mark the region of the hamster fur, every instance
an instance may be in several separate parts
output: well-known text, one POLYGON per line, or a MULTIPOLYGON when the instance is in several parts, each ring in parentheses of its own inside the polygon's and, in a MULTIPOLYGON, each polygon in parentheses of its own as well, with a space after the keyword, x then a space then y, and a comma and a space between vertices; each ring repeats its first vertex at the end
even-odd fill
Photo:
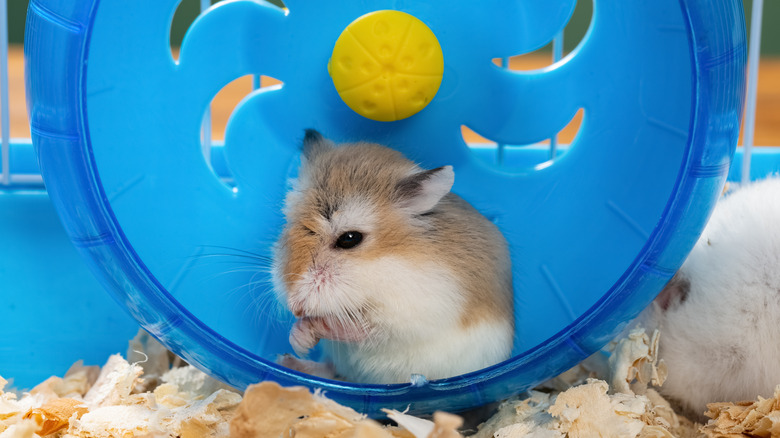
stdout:
POLYGON ((432 380, 478 370, 510 358, 513 343, 514 321, 511 265, 506 242, 496 226, 450 190, 455 178, 450 165, 426 171, 390 148, 370 143, 335 145, 314 130, 305 131, 303 161, 298 178, 285 201, 286 224, 274 248, 273 279, 279 298, 298 318, 289 338, 297 353, 303 355, 322 338, 324 350, 336 373, 346 380, 364 383, 408 383, 412 374, 421 374, 432 380))
POLYGON ((668 377, 661 389, 662 393, 676 402, 689 413, 701 418, 708 402, 753 400, 758 396, 771 397, 780 378, 780 179, 772 178, 746 186, 723 198, 718 204, 700 239, 679 271, 654 302, 639 318, 640 324, 661 330, 660 356, 668 365, 668 377))

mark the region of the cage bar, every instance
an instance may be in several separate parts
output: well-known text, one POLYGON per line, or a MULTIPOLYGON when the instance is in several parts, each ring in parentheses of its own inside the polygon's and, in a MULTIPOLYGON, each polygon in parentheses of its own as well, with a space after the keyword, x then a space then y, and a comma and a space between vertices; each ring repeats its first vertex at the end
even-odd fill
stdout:
MULTIPOLYGON (((211 120, 211 103, 209 103, 204 115, 201 128, 201 147, 203 155, 207 163, 211 164, 212 133, 211 120)), ((211 0, 200 0, 200 10, 201 14, 207 10, 211 5, 211 0)))
MULTIPOLYGON (((505 148, 506 144, 498 143, 497 146, 497 162, 499 166, 503 166, 504 164, 505 148)), ((510 69, 510 57, 502 57, 501 60, 501 67, 505 69, 510 69)))
POLYGON ((744 184, 750 182, 751 155, 754 139, 757 98, 758 71, 760 55, 761 33, 763 5, 763 0, 754 0, 752 8, 748 61, 748 84, 747 97, 744 122, 743 127, 743 151, 742 174, 741 182, 744 184))
POLYGON ((0 96, 0 134, 2 154, 2 177, 0 180, 1 185, 9 185, 11 180, 10 175, 10 142, 9 87, 8 72, 9 68, 8 61, 8 31, 7 0, 0 0, 0 96))
MULTIPOLYGON (((553 63, 555 63, 561 60, 563 55, 564 31, 562 30, 553 38, 553 45, 552 49, 553 63)), ((555 159, 557 154, 558 139, 558 135, 557 133, 551 137, 550 142, 550 160, 555 159)))

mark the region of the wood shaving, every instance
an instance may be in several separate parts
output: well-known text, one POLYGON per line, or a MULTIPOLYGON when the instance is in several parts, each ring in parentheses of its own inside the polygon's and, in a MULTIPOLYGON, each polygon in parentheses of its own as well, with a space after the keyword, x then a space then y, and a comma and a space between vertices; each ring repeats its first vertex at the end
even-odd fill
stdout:
POLYGON ((666 368, 657 356, 659 340, 658 331, 649 336, 641 329, 631 331, 627 337, 615 344, 606 369, 602 367, 603 355, 598 353, 568 372, 561 378, 547 382, 539 387, 552 392, 531 391, 524 397, 513 399, 503 403, 496 414, 479 428, 474 438, 517 438, 521 437, 542 438, 587 437, 593 436, 657 438, 664 437, 699 437, 698 425, 678 416, 667 401, 653 388, 649 388, 648 384, 660 386, 666 377, 666 368), (609 376, 612 387, 605 380, 595 379, 594 375, 609 376), (562 391, 557 389, 568 381, 574 385, 562 391))
POLYGON ((38 425, 32 420, 24 420, 12 425, 0 433, 0 438, 41 438, 36 432, 38 425))
POLYGON ((6 382, 0 378, 0 438, 37 438, 41 437, 82 438, 168 437, 187 438, 267 437, 292 436, 302 438, 460 438, 457 428, 463 423, 459 416, 438 412, 432 421, 416 419, 431 426, 427 435, 415 435, 401 427, 383 426, 350 409, 328 399, 318 392, 312 394, 305 388, 282 388, 277 383, 265 382, 249 388, 245 397, 190 366, 174 368, 162 372, 158 360, 146 360, 154 372, 153 385, 143 381, 143 367, 139 364, 131 364, 118 355, 113 355, 101 369, 75 364, 65 378, 49 378, 18 400, 16 394, 2 392, 6 382))
POLYGON ((461 417, 444 412, 435 412, 432 421, 416 417, 394 410, 383 409, 387 416, 398 424, 402 428, 409 432, 415 438, 459 438, 463 436, 457 431, 463 424, 463 420, 461 417))
POLYGON ((39 428, 35 431, 40 435, 48 435, 68 427, 71 418, 77 419, 89 411, 82 401, 70 398, 59 398, 50 401, 40 407, 29 410, 23 417, 25 419, 33 419, 39 428))
POLYGON ((538 438, 591 437, 690 437, 696 436, 696 425, 679 419, 665 400, 651 388, 646 395, 615 393, 610 395, 607 381, 590 378, 586 383, 557 394, 547 394, 531 390, 529 398, 509 400, 501 405, 497 414, 481 426, 474 438, 517 438, 521 437, 538 438))
POLYGON ((22 423, 27 424, 33 424, 33 433, 37 427, 34 421, 28 420, 23 420, 23 415, 31 409, 42 404, 36 397, 29 395, 18 401, 16 393, 3 391, 8 382, 0 376, 0 436, 4 438, 20 436, 28 436, 23 434, 22 430, 27 430, 28 426, 22 426, 22 423))
POLYGON ((520 437, 561 437, 561 433, 553 430, 554 419, 548 411, 553 402, 551 394, 534 391, 530 391, 527 398, 520 399, 516 398, 504 402, 500 405, 497 413, 480 426, 473 438, 486 438, 495 437, 499 438, 520 437))
POLYGON ((52 400, 58 398, 82 398, 95 382, 100 374, 101 370, 99 366, 84 366, 81 360, 70 367, 63 378, 52 376, 32 389, 30 393, 37 396, 42 400, 52 400))
MULTIPOLYGON (((112 356, 102 369, 75 364, 64 377, 49 378, 24 395, 3 391, 7 382, 0 377, 0 438, 112 438, 116 437, 245 438, 281 437, 316 438, 460 438, 461 417, 441 412, 434 414, 433 419, 422 419, 397 411, 385 411, 399 426, 384 426, 303 387, 284 388, 271 381, 250 386, 244 396, 192 367, 174 359, 149 336, 132 345, 137 363, 130 363, 118 355, 112 356)), ((637 437, 641 438, 780 437, 780 385, 773 397, 752 402, 708 404, 710 421, 706 426, 698 425, 676 414, 673 408, 653 387, 663 384, 666 373, 665 365, 657 357, 659 336, 636 329, 615 345, 609 363, 599 354, 563 375, 521 396, 503 402, 496 413, 471 436, 477 438, 637 437)))
POLYGON ((133 363, 143 368, 143 378, 134 390, 134 392, 140 393, 152 390, 162 382, 162 376, 172 370, 186 365, 182 359, 175 355, 144 330, 139 330, 136 336, 130 341, 126 356, 129 363, 133 363))
POLYGON ((84 396, 84 400, 90 407, 114 406, 124 404, 130 400, 128 400, 143 371, 141 367, 137 365, 128 363, 124 358, 117 354, 109 357, 108 361, 103 367, 99 376, 95 383, 84 396))
POLYGON ((434 416, 433 422, 409 416, 392 410, 401 428, 384 427, 349 408, 340 405, 326 398, 316 391, 313 395, 306 387, 294 387, 284 388, 274 382, 263 382, 247 388, 244 399, 230 424, 230 437, 235 438, 276 438, 280 436, 303 438, 452 438, 462 436, 455 431, 462 423, 460 417, 444 413, 434 416), (425 434, 420 434, 424 428, 425 434))
POLYGON ((156 355, 170 355, 167 351, 154 345, 151 340, 136 348, 154 372, 152 386, 142 380, 144 369, 140 364, 129 363, 119 355, 111 356, 103 367, 85 367, 80 363, 75 364, 63 378, 51 377, 20 398, 14 393, 3 393, 5 381, 0 377, 0 433, 3 438, 32 438, 42 436, 62 438, 105 438, 143 436, 192 438, 229 437, 229 422, 242 398, 240 394, 190 366, 162 370, 159 360, 148 361, 156 355), (148 387, 151 391, 138 392, 148 387))
POLYGON ((159 425, 159 420, 155 411, 147 406, 133 406, 118 405, 114 406, 105 406, 85 414, 79 419, 72 421, 65 437, 104 438, 119 438, 157 434, 162 434, 163 430, 159 425))
POLYGON ((416 438, 426 438, 434 431, 434 422, 403 413, 396 410, 382 409, 387 415, 387 417, 394 421, 400 426, 408 431, 416 438))
POLYGON ((636 328, 629 333, 627 337, 619 341, 609 359, 610 377, 611 386, 615 392, 630 394, 645 394, 648 385, 661 386, 665 380, 668 373, 664 362, 658 359, 658 349, 660 338, 660 332, 656 329, 650 338, 643 328, 636 328))
POLYGON ((554 428, 572 437, 593 436, 637 437, 646 424, 641 418, 647 409, 648 402, 647 397, 618 393, 611 396, 607 394, 609 387, 604 380, 589 380, 587 384, 572 388, 558 395, 554 404, 549 409, 549 413, 558 420, 554 428))
POLYGON ((701 432, 708 437, 780 437, 780 384, 775 388, 774 397, 767 399, 760 397, 754 402, 747 401, 739 402, 725 402, 711 403, 707 405, 708 411, 704 414, 711 419, 706 426, 701 427, 701 432))
POLYGON ((428 436, 427 438, 460 438, 462 435, 456 430, 463 425, 462 417, 444 412, 435 412, 433 418, 434 427, 432 432, 428 436))

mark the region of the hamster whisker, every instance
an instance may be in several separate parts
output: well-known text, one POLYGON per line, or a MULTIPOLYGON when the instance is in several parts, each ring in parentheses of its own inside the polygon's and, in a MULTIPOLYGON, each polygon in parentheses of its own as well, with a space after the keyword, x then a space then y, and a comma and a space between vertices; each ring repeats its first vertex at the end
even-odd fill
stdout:
POLYGON ((248 314, 254 312, 256 315, 260 310, 258 297, 262 299, 271 294, 266 293, 258 294, 251 291, 244 285, 239 285, 225 292, 225 297, 230 297, 230 301, 237 303, 240 308, 243 309, 240 315, 242 319, 246 318, 248 314))
POLYGON ((263 322, 276 329, 281 329, 284 322, 288 319, 283 306, 278 301, 270 288, 261 288, 258 284, 252 285, 244 285, 238 288, 234 293, 243 290, 247 291, 241 296, 248 298, 248 303, 241 314, 241 318, 247 318, 252 321, 263 322))
POLYGON ((255 318, 260 321, 270 319, 270 323, 275 327, 280 327, 286 319, 286 310, 279 301, 275 298, 273 294, 259 294, 255 296, 256 307, 255 318), (267 317, 271 314, 271 318, 267 317))
POLYGON ((236 267, 232 269, 224 270, 216 274, 214 277, 227 274, 242 273, 262 274, 266 274, 265 272, 255 268, 255 266, 251 265, 246 265, 244 266, 236 267))
POLYGON ((303 275, 298 273, 289 273, 281 275, 281 279, 286 279, 290 277, 295 277, 299 278, 299 279, 303 277, 303 275))
POLYGON ((210 264, 217 265, 234 265, 239 267, 248 268, 254 268, 255 271, 269 271, 266 265, 254 262, 246 261, 238 260, 240 261, 232 260, 217 260, 213 261, 209 261, 210 264))
POLYGON ((362 309, 349 308, 347 307, 343 313, 334 314, 333 316, 336 317, 338 323, 344 330, 357 332, 370 330, 370 324, 363 313, 362 309))
POLYGON ((203 245, 202 248, 213 248, 231 251, 235 251, 246 255, 264 259, 271 261, 273 259, 269 256, 266 256, 246 250, 238 248, 229 247, 214 245, 203 245))
POLYGON ((200 275, 199 281, 206 283, 214 281, 215 279, 223 277, 227 275, 242 274, 249 273, 253 275, 261 271, 249 265, 247 266, 242 266, 227 270, 220 270, 217 272, 213 272, 208 275, 200 275))
POLYGON ((231 252, 214 252, 196 255, 192 257, 199 260, 212 259, 218 259, 218 262, 211 261, 211 263, 231 263, 255 266, 259 268, 270 269, 273 263, 273 261, 271 257, 236 248, 208 245, 202 247, 205 248, 217 248, 222 250, 226 250, 231 252))
POLYGON ((244 272, 250 273, 261 272, 266 273, 271 271, 271 260, 258 255, 223 253, 212 253, 210 254, 201 254, 192 256, 193 259, 200 260, 210 260, 208 263, 212 265, 221 264, 235 265, 235 269, 222 270, 216 275, 211 276, 212 279, 218 277, 219 275, 232 274, 244 272))
POLYGON ((216 253, 212 253, 208 254, 200 254, 193 257, 200 259, 215 258, 225 257, 223 258, 236 258, 254 260, 262 263, 263 266, 267 266, 271 264, 270 258, 266 258, 261 256, 255 256, 244 254, 217 253, 216 253))
MULTIPOLYGON (((294 282, 302 279, 305 277, 301 274, 293 273, 289 273, 287 274, 283 274, 279 276, 279 280, 284 283, 289 282, 287 281, 294 282)), ((271 279, 272 277, 273 273, 272 275, 271 273, 271 279)), ((283 291, 278 291, 281 292, 283 291)))
POLYGON ((274 290, 272 279, 268 276, 258 278, 263 272, 257 272, 251 277, 249 282, 245 286, 249 288, 251 296, 256 298, 256 300, 261 306, 259 307, 260 311, 257 316, 259 318, 273 308, 274 320, 279 324, 284 318, 287 310, 279 300, 277 295, 274 290))

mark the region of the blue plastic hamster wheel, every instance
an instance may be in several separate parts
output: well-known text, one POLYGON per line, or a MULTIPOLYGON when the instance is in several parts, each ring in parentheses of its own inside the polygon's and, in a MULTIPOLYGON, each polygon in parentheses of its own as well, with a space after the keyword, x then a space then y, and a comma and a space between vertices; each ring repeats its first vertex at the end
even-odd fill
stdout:
POLYGON ((148 331, 192 364, 238 388, 267 378, 285 384, 323 388, 331 398, 373 415, 383 407, 429 412, 435 409, 460 410, 509 396, 565 370, 604 345, 651 300, 681 264, 700 233, 723 186, 737 139, 745 85, 745 31, 740 0, 595 0, 588 34, 574 51, 547 69, 519 72, 498 68, 490 59, 527 53, 545 45, 567 24, 576 0, 448 2, 394 0, 311 2, 287 0, 288 11, 260 1, 222 1, 201 15, 189 29, 176 61, 169 50, 169 29, 179 0, 148 0, 139 2, 31 0, 28 14, 25 53, 32 136, 46 184, 70 237, 108 290, 148 331), (282 224, 280 209, 288 178, 295 174, 304 128, 314 127, 336 141, 370 140, 392 146, 426 167, 453 164, 456 175, 455 191, 497 222, 510 243, 514 265, 517 333, 514 358, 478 372, 437 381, 416 378, 404 385, 361 385, 314 378, 273 364, 277 354, 292 352, 287 340, 292 317, 274 312, 268 275, 262 267, 236 268, 239 255, 266 255, 282 224), (355 113, 339 98, 326 68, 336 40, 349 23, 370 11, 400 9, 427 24, 441 45, 445 68, 437 94, 421 112, 397 122, 374 122, 355 113), (234 79, 249 74, 278 77, 284 86, 252 92, 235 110, 228 123, 224 148, 215 149, 210 164, 201 152, 200 124, 215 93, 234 79), (565 155, 538 165, 521 165, 528 145, 554 136, 581 108, 584 114, 579 133, 565 155), (462 140, 461 125, 508 147, 502 164, 483 160, 462 140), (234 259, 215 256, 229 247, 234 259))

